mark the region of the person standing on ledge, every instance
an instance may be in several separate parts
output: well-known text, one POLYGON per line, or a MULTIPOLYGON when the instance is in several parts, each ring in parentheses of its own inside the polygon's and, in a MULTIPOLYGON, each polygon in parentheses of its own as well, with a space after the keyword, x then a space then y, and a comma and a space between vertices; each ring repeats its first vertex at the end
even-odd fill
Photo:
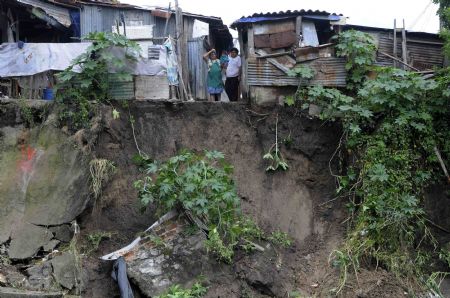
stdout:
POLYGON ((225 90, 228 96, 230 101, 237 101, 239 97, 239 86, 241 71, 241 59, 238 55, 239 52, 237 48, 232 48, 230 51, 229 62, 228 60, 226 71, 226 75, 225 90))
POLYGON ((221 95, 223 91, 222 70, 222 66, 217 56, 215 49, 211 49, 211 50, 203 55, 203 58, 208 65, 207 87, 209 95, 209 101, 220 101, 221 95))

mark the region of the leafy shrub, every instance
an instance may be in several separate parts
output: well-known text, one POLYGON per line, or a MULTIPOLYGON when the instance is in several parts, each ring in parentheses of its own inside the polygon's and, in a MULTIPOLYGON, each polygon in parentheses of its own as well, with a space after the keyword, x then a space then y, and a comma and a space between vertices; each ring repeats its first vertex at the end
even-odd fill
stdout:
POLYGON ((341 268, 343 281, 338 290, 342 289, 347 277, 347 271, 353 269, 356 273, 361 265, 374 263, 382 266, 393 272, 406 283, 413 283, 428 287, 427 277, 433 274, 429 265, 434 255, 428 250, 436 248, 437 244, 428 226, 422 203, 426 187, 444 178, 434 151, 438 147, 447 161, 450 154, 450 126, 448 120, 450 116, 449 104, 450 94, 450 69, 439 71, 434 79, 425 79, 419 74, 392 68, 373 68, 375 46, 370 36, 354 31, 346 31, 338 36, 338 55, 347 57, 347 69, 351 72, 350 92, 319 86, 305 88, 300 99, 303 109, 313 103, 321 108, 320 118, 324 120, 339 120, 343 125, 344 132, 339 147, 349 156, 351 161, 343 171, 343 175, 336 175, 338 184, 337 195, 349 198, 348 207, 351 223, 347 238, 342 248, 333 252, 330 261, 341 268), (365 80, 365 75, 369 69, 375 73, 374 79, 365 80))
POLYGON ((347 88, 352 89, 360 85, 363 81, 367 72, 376 60, 376 46, 375 41, 370 34, 351 29, 343 32, 336 36, 337 41, 336 50, 338 56, 347 58, 347 62, 345 66, 346 70, 350 72, 347 88))
POLYGON ((64 122, 67 122, 76 128, 87 127, 90 119, 93 115, 94 108, 93 103, 109 103, 108 96, 108 90, 112 81, 127 81, 132 78, 130 73, 126 66, 128 62, 136 60, 136 55, 139 51, 139 46, 134 42, 129 40, 124 36, 113 33, 97 32, 89 34, 82 39, 92 41, 92 43, 85 52, 76 58, 69 67, 57 76, 56 99, 61 105, 60 119, 64 122), (110 52, 114 48, 120 48, 124 49, 125 55, 123 59, 119 59, 110 52))
POLYGON ((175 285, 170 287, 167 293, 158 296, 155 298, 199 298, 203 297, 206 293, 207 292, 207 288, 202 285, 201 283, 197 282, 189 289, 184 289, 179 285, 175 285))
POLYGON ((225 162, 223 153, 216 151, 207 151, 203 154, 198 154, 188 151, 184 151, 163 163, 155 161, 146 164, 143 168, 147 175, 143 180, 136 181, 134 185, 138 190, 141 203, 145 206, 155 202, 161 211, 166 211, 176 208, 188 211, 203 222, 209 230, 206 246, 208 250, 216 254, 218 258, 226 262, 231 262, 233 255, 233 250, 242 239, 252 239, 259 237, 261 233, 252 222, 242 216, 240 208, 240 202, 232 176, 233 167, 225 162))

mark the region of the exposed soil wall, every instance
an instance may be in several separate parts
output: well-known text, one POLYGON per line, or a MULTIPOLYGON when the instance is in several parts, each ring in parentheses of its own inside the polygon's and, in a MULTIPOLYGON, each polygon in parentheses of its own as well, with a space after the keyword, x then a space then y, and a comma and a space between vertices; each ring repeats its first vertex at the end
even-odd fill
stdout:
MULTIPOLYGON (((99 231, 111 233, 111 238, 103 240, 97 249, 83 258, 83 275, 80 279, 83 286, 83 297, 117 297, 119 292, 110 275, 112 263, 100 261, 98 257, 123 247, 157 219, 151 207, 142 213, 133 184, 141 175, 131 158, 138 153, 137 146, 151 158, 165 160, 183 149, 221 151, 234 167, 234 175, 244 212, 257 221, 266 232, 282 230, 295 239, 295 244, 287 249, 267 246, 264 253, 245 254, 238 252, 233 265, 227 265, 202 257, 202 274, 208 276, 209 290, 207 297, 287 297, 294 292, 307 296, 328 297, 331 289, 339 283, 339 272, 328 264, 329 253, 338 247, 344 236, 346 213, 341 200, 335 198, 335 184, 331 172, 337 172, 337 160, 330 161, 341 137, 340 125, 311 118, 292 109, 280 107, 256 108, 237 103, 210 103, 130 102, 128 108, 119 108, 121 119, 113 119, 111 106, 100 107, 100 116, 96 118, 91 128, 72 133, 65 126, 54 133, 63 139, 70 138, 66 152, 73 150, 74 155, 82 153, 91 158, 104 158, 114 162, 117 170, 103 190, 101 197, 95 202, 91 199, 83 213, 76 218, 81 230, 77 245, 85 245, 87 236, 99 231), (281 150, 289 165, 289 171, 265 172, 268 162, 262 157, 274 143, 276 130, 281 150), (134 120, 134 136, 130 119, 134 120)), ((404 292, 392 276, 381 270, 373 272, 362 270, 359 283, 349 280, 350 287, 344 289, 344 297, 397 297, 404 292)), ((9 104, 0 104, 0 141, 5 142, 7 131, 18 130, 29 132, 18 108, 9 104)), ((24 272, 23 266, 3 267, 0 262, 0 275, 7 273, 18 280, 43 268, 36 265, 24 272)), ((64 225, 51 227, 50 232, 62 243, 69 243, 71 236, 70 230, 68 239, 58 235, 60 229, 69 229, 65 219, 64 225)), ((73 195, 71 200, 77 200, 76 189, 82 190, 84 200, 87 185, 80 187, 75 184, 70 190, 73 195)), ((38 140, 47 134, 40 126, 31 135, 38 140)), ((48 160, 65 155, 55 149, 49 152, 48 160)), ((142 280, 137 266, 137 276, 131 281, 138 285, 142 280)), ((35 106, 33 112, 37 116, 43 107, 35 106)), ((186 280, 192 278, 188 270, 183 273, 186 280)), ((430 213, 436 208, 436 204, 429 204, 430 213)), ((79 167, 87 171, 87 162, 79 167)), ((52 187, 52 182, 46 180, 46 186, 52 187)), ((443 225, 447 227, 448 221, 438 221, 443 225)), ((61 186, 62 182, 55 178, 55 183, 61 186)), ((68 259, 59 256, 63 264, 68 259)), ((51 267, 58 263, 53 258, 51 267)), ((10 146, 13 150, 16 145, 13 141, 10 146)), ((53 280, 48 275, 44 281, 53 280)), ((196 266, 190 259, 189 266, 196 266)))
MULTIPOLYGON (((306 251, 313 251, 330 239, 335 244, 342 235, 342 227, 335 224, 341 216, 339 204, 319 206, 333 197, 335 190, 334 181, 330 173, 330 160, 340 137, 340 130, 337 125, 314 120, 284 108, 271 108, 259 110, 252 110, 243 104, 191 103, 132 102, 129 109, 134 120, 136 140, 140 149, 154 159, 164 160, 174 155, 182 149, 203 150, 218 150, 224 153, 226 158, 234 167, 234 176, 242 202, 244 212, 252 217, 267 231, 280 230, 286 232, 297 240, 297 244, 306 251), (262 157, 275 141, 275 130, 277 124, 279 141, 283 143, 281 149, 290 167, 288 171, 266 172, 267 162, 262 157)), ((141 215, 132 183, 139 175, 131 160, 132 156, 137 153, 127 109, 120 110, 121 120, 112 120, 110 108, 103 110, 104 120, 104 127, 98 139, 94 152, 97 157, 109 159, 115 162, 118 170, 114 178, 104 190, 102 200, 103 208, 100 214, 86 214, 82 221, 87 230, 104 229, 117 232, 118 237, 127 238, 114 244, 114 240, 105 242, 100 248, 101 253, 106 253, 118 248, 133 237, 136 232, 141 231, 155 220, 149 211, 147 215, 141 215)), ((325 260, 331 248, 323 247, 328 252, 323 256, 325 260)))

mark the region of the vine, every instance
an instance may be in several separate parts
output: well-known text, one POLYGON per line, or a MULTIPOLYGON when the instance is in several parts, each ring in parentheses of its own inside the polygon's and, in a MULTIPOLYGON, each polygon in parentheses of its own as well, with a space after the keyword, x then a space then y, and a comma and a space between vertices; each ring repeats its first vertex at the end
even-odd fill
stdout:
POLYGON ((262 232, 253 222, 243 216, 240 207, 240 200, 237 194, 234 182, 231 178, 233 167, 225 162, 224 155, 217 151, 207 151, 203 154, 198 154, 188 151, 184 151, 163 163, 141 159, 138 159, 147 175, 143 180, 138 180, 134 184, 138 191, 141 203, 145 206, 154 202, 162 212, 176 208, 186 213, 195 223, 208 232, 208 239, 205 244, 208 250, 216 255, 221 260, 231 264, 235 248, 240 245, 248 248, 248 244, 262 237, 262 232))
MULTIPOLYGON (((58 75, 56 89, 56 100, 61 105, 60 120, 69 124, 75 128, 81 128, 89 126, 89 120, 93 117, 96 103, 105 103, 110 104, 108 91, 113 81, 127 81, 132 78, 130 72, 126 66, 129 61, 135 61, 140 47, 134 42, 129 40, 124 36, 113 33, 98 32, 87 35, 84 39, 92 42, 85 52, 76 58, 69 67, 58 75), (120 59, 111 52, 115 48, 120 48, 124 49, 124 58, 120 59)), ((113 109, 113 117, 118 117, 117 110, 113 109)))
POLYGON ((338 54, 348 57, 347 68, 350 72, 350 92, 316 86, 304 89, 299 101, 304 108, 313 103, 321 108, 320 118, 324 120, 339 120, 344 128, 339 149, 345 149, 346 165, 341 174, 333 174, 337 179, 337 196, 348 198, 349 228, 345 243, 330 256, 330 262, 341 268, 342 282, 335 292, 340 292, 344 287, 349 271, 357 272, 362 265, 372 265, 381 266, 389 270, 412 288, 416 285, 436 291, 429 280, 438 276, 430 266, 431 260, 437 259, 438 244, 430 228, 431 221, 427 217, 423 207, 425 190, 428 186, 445 181, 435 152, 437 148, 446 161, 450 156, 450 104, 450 70, 446 69, 438 72, 435 78, 426 80, 419 74, 392 68, 377 68, 370 65, 373 61, 373 47, 365 47, 361 40, 368 38, 364 34, 353 31, 345 31, 338 37, 338 54), (368 70, 375 73, 374 79, 365 79, 368 70))
POLYGON ((377 49, 374 39, 370 34, 359 31, 353 30, 345 31, 336 36, 337 41, 336 50, 337 56, 346 58, 347 60, 345 67, 349 74, 347 82, 347 87, 349 90, 353 90, 362 84, 368 72, 375 61, 376 57, 375 53, 377 49))

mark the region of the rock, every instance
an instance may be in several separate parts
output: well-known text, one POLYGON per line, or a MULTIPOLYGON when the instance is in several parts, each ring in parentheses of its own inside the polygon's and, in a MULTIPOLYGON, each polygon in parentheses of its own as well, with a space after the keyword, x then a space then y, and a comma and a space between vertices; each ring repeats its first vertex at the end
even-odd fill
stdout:
POLYGON ((440 288, 440 289, 443 295, 443 297, 450 297, 450 278, 445 278, 441 281, 440 288))
POLYGON ((54 238, 66 243, 70 242, 73 236, 73 232, 70 226, 68 225, 62 225, 58 226, 49 228, 52 233, 54 234, 54 238))
POLYGON ((53 274, 55 279, 57 283, 70 290, 77 284, 77 271, 76 260, 74 255, 66 252, 52 259, 51 263, 53 267, 53 274))
POLYGON ((21 223, 11 235, 11 242, 8 251, 9 258, 14 259, 26 259, 34 256, 38 252, 40 248, 47 244, 53 237, 52 233, 48 229, 41 227, 28 223, 21 223))
POLYGON ((63 294, 60 292, 45 292, 31 291, 15 289, 15 288, 0 287, 0 297, 3 298, 63 298, 63 294))
POLYGON ((26 199, 24 216, 26 221, 40 225, 58 225, 70 222, 84 210, 89 199, 90 189, 90 185, 89 181, 90 177, 88 161, 85 155, 73 146, 73 145, 61 131, 56 129, 43 129, 39 134, 39 139, 44 139, 41 144, 36 144, 37 147, 41 147, 44 152, 35 165, 35 174, 31 176, 26 192, 26 199))
POLYGON ((60 242, 59 240, 55 239, 54 239, 50 241, 45 245, 43 246, 43 250, 45 251, 50 252, 55 249, 55 248, 60 242))
POLYGON ((283 275, 282 270, 278 270, 283 266, 283 261, 275 249, 272 246, 267 248, 263 253, 259 252, 246 256, 238 261, 235 265, 235 271, 238 277, 246 282, 250 286, 261 294, 270 296, 271 297, 283 297, 286 295, 286 291, 290 291, 293 287, 289 284, 288 277, 289 276, 283 275))
POLYGON ((34 290, 42 290, 47 291, 51 290, 53 283, 52 271, 52 267, 50 262, 44 262, 44 263, 30 267, 25 271, 28 276, 25 286, 27 289, 34 290))
POLYGON ((0 274, 0 286, 5 286, 7 282, 6 276, 1 273, 0 274))
POLYGON ((215 260, 209 258, 203 245, 205 238, 202 232, 192 236, 184 236, 179 234, 172 240, 166 242, 166 248, 162 249, 153 247, 147 243, 138 248, 133 255, 127 258, 127 273, 129 277, 139 288, 144 295, 151 297, 161 294, 168 289, 171 285, 178 284, 185 286, 193 283, 198 276, 207 271, 214 272, 217 268, 217 264, 215 260), (198 244, 200 245, 192 245, 192 243, 198 244))
MULTIPOLYGON (((0 135, 8 133, 8 137, 0 136, 0 244, 8 241, 12 234, 22 222, 26 222, 42 226, 54 226, 69 223, 83 212, 89 200, 90 188, 89 180, 90 176, 87 156, 77 149, 67 135, 57 128, 49 124, 34 128, 30 131, 19 128, 10 129, 2 128, 0 135)), ((67 233, 62 238, 67 242, 67 233)))

